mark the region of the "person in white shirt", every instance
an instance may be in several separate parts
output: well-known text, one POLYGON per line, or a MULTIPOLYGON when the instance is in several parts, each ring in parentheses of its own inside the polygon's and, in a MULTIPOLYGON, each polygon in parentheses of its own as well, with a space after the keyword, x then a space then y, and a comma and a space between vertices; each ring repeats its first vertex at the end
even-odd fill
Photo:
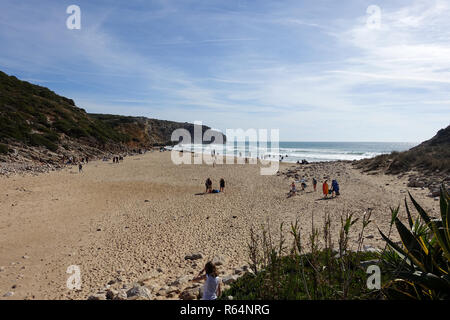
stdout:
POLYGON ((194 283, 202 280, 206 280, 204 286, 202 300, 216 300, 221 294, 221 280, 218 276, 217 267, 211 262, 207 262, 203 270, 199 273, 197 277, 193 279, 194 283))

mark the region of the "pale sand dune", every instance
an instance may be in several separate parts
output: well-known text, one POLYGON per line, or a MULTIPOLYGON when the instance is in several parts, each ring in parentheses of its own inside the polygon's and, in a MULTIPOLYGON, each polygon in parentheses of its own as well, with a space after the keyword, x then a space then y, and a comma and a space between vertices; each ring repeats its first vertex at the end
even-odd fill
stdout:
MULTIPOLYGON (((257 165, 187 165, 175 166, 170 160, 170 153, 155 152, 127 158, 119 165, 98 161, 87 164, 81 175, 76 168, 35 176, 0 177, 0 268, 0 300, 6 292, 13 291, 14 295, 7 299, 58 299, 85 298, 118 276, 117 270, 123 270, 120 276, 123 283, 130 283, 154 274, 156 286, 162 286, 169 280, 185 274, 197 274, 207 260, 218 254, 224 254, 229 260, 220 270, 226 271, 247 263, 247 243, 250 226, 264 224, 267 220, 275 231, 283 221, 288 234, 289 223, 299 218, 302 224, 304 243, 309 236, 312 215, 317 228, 322 229, 324 213, 331 212, 336 243, 339 214, 349 211, 360 217, 367 208, 373 208, 372 223, 365 234, 374 236, 365 240, 365 244, 382 247, 384 243, 376 230, 376 224, 387 233, 390 216, 389 207, 401 204, 406 194, 406 177, 364 175, 353 169, 349 163, 331 163, 301 167, 309 169, 307 192, 286 200, 286 194, 292 181, 284 176, 261 176, 257 165), (339 180, 342 195, 334 200, 321 201, 321 179, 326 175, 339 180), (66 268, 71 265, 80 265, 83 285, 80 293, 66 289, 66 268), (212 179, 214 188, 218 188, 219 178, 226 179, 226 194, 195 195, 204 192, 204 181, 208 176, 212 179), (200 252, 204 258, 195 262, 184 261, 185 254, 200 252), (313 172, 319 180, 318 192, 312 192, 311 180, 313 172), (155 272, 163 267, 164 273, 155 272)), ((434 214, 438 215, 438 202, 425 196, 429 190, 411 190, 417 199, 434 214)), ((352 232, 352 239, 356 241, 359 229, 352 232)), ((295 165, 283 164, 280 171, 295 165)), ((406 217, 402 208, 401 216, 406 217)))

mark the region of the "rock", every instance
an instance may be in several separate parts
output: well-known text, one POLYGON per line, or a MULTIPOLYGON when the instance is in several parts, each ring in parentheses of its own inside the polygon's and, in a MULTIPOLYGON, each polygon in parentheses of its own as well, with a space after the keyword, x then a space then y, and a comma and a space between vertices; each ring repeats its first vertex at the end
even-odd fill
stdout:
POLYGON ((220 266, 226 264, 226 260, 227 260, 225 256, 223 255, 218 255, 214 256, 214 257, 211 262, 216 266, 220 266))
POLYGON ((439 197, 440 195, 440 189, 433 189, 430 194, 430 197, 439 197))
POLYGON ((375 237, 373 235, 370 235, 366 236, 366 239, 372 239, 375 237))
POLYGON ((126 292, 124 291, 119 291, 119 293, 115 296, 114 296, 113 300, 127 300, 127 296, 128 297, 126 292))
POLYGON ((138 285, 134 285, 133 287, 126 292, 128 298, 133 297, 141 297, 145 299, 151 299, 151 293, 149 289, 143 286, 138 285))
POLYGON ((185 256, 185 260, 196 260, 204 258, 202 257, 204 256, 200 253, 192 253, 194 254, 187 255, 185 256))
POLYGON ((159 267, 158 269, 157 267, 157 272, 162 273, 166 272, 165 271, 163 268, 159 267))
POLYGON ((26 255, 25 255, 21 258, 25 259, 29 259, 30 257, 26 255))
POLYGON ((226 285, 234 283, 239 277, 236 275, 228 275, 230 276, 225 276, 222 280, 222 282, 226 285))
POLYGON ((102 292, 103 293, 97 293, 88 297, 88 300, 107 300, 106 294, 102 292))
POLYGON ((234 274, 238 275, 243 273, 245 271, 241 268, 237 268, 234 270, 234 274))
POLYGON ((4 271, 5 269, 5 267, 4 266, 0 266, 0 272, 4 271))
POLYGON ((186 275, 184 276, 182 276, 176 279, 176 280, 169 284, 171 286, 179 286, 186 283, 190 280, 191 280, 190 276, 186 275))
POLYGON ((188 288, 186 289, 179 295, 180 299, 185 300, 193 300, 198 299, 198 298, 200 294, 198 286, 197 288, 188 288))
POLYGON ((117 296, 119 292, 117 290, 109 289, 108 289, 106 293, 106 298, 109 300, 113 300, 115 296, 117 296))

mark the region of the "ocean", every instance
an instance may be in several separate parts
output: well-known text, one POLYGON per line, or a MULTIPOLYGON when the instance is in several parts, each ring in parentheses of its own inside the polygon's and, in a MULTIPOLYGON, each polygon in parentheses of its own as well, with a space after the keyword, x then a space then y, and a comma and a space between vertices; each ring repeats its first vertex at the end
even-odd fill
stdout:
POLYGON ((262 148, 255 143, 247 143, 228 143, 224 145, 212 144, 185 144, 174 146, 175 150, 191 151, 197 153, 210 153, 214 151, 219 155, 231 155, 244 157, 259 158, 263 157, 268 160, 282 159, 283 162, 290 162, 294 163, 304 160, 311 162, 333 161, 340 160, 359 160, 374 157, 378 155, 390 153, 394 151, 405 151, 417 145, 419 143, 395 142, 279 142, 278 149, 262 148))

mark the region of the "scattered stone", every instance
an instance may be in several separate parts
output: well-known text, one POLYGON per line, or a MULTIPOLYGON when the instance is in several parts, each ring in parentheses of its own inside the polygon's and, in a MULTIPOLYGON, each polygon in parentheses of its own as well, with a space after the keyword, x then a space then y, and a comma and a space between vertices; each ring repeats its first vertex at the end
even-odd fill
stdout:
POLYGON ((0 272, 4 271, 5 269, 5 267, 4 266, 0 266, 0 272))
POLYGON ((134 285, 133 287, 126 292, 128 298, 133 297, 141 297, 147 299, 151 299, 151 293, 149 289, 143 286, 138 285, 134 285))
POLYGON ((198 299, 200 295, 200 291, 198 287, 196 288, 188 288, 186 289, 179 295, 180 299, 185 300, 194 300, 198 299))
POLYGON ((239 275, 237 274, 241 274, 245 271, 241 268, 237 268, 234 270, 234 274, 239 275))
POLYGON ((113 300, 116 295, 120 292, 116 291, 118 290, 108 289, 106 293, 106 298, 109 300, 113 300))
POLYGON ((160 267, 156 269, 158 270, 157 271, 160 273, 164 273, 164 269, 160 267))
POLYGON ((29 259, 30 257, 26 255, 25 255, 21 258, 25 259, 29 259))
POLYGON ((176 279, 176 280, 169 284, 171 286, 179 286, 186 283, 190 280, 192 279, 187 275, 183 276, 182 276, 176 279))
POLYGON ((106 293, 100 292, 102 293, 97 293, 88 297, 88 300, 107 300, 106 293))
POLYGON ((196 260, 204 258, 202 257, 204 256, 200 253, 195 253, 193 254, 187 255, 185 256, 185 260, 196 260))
POLYGON ((113 300, 126 300, 127 298, 127 293, 123 290, 122 290, 118 292, 118 294, 114 296, 113 300))

